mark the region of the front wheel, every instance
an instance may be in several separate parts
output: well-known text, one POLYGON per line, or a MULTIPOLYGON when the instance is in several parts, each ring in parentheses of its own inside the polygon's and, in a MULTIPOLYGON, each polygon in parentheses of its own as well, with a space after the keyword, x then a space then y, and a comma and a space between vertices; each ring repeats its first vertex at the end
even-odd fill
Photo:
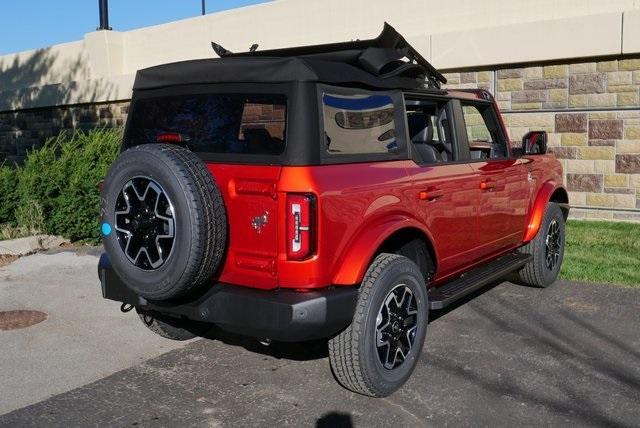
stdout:
POLYGON ((556 203, 549 203, 544 217, 539 230, 535 238, 527 244, 521 248, 521 252, 532 255, 531 259, 517 274, 517 281, 526 285, 537 287, 545 288, 554 283, 558 276, 563 260, 565 245, 565 219, 561 209, 556 203))
POLYGON ((424 343, 428 319, 427 291, 424 279, 417 265, 406 257, 393 254, 379 254, 369 268, 361 286, 357 305, 352 324, 345 330, 329 341, 329 357, 332 370, 339 383, 349 390, 362 394, 375 397, 384 397, 399 389, 408 379, 417 363, 424 343))

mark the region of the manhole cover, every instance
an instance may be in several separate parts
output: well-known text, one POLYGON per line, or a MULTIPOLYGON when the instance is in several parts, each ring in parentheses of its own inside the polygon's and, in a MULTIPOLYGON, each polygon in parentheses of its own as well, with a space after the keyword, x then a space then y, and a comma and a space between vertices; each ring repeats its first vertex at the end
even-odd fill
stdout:
POLYGON ((25 310, 17 310, 13 311, 8 311, 0 312, 0 331, 19 329, 28 327, 39 323, 43 321, 47 318, 47 314, 39 311, 25 310))

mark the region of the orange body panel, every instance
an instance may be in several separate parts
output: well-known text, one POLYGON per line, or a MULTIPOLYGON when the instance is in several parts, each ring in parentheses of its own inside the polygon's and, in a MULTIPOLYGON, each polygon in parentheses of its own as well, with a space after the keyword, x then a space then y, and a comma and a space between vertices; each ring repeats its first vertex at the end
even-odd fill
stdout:
POLYGON ((430 242, 435 252, 437 269, 434 281, 436 285, 502 252, 515 248, 535 236, 549 198, 562 181, 558 164, 551 156, 537 156, 535 161, 506 160, 421 166, 410 160, 386 162, 293 167, 217 164, 208 165, 222 191, 229 220, 229 245, 224 265, 216 281, 264 289, 286 288, 301 289, 315 289, 335 285, 351 285, 359 283, 377 250, 386 238, 400 229, 411 228, 421 232, 430 242), (308 260, 296 261, 288 260, 284 235, 286 228, 286 193, 311 193, 317 197, 316 252, 308 260), (494 179, 498 185, 482 185, 494 179), (258 230, 254 224, 257 218, 261 224, 258 230))

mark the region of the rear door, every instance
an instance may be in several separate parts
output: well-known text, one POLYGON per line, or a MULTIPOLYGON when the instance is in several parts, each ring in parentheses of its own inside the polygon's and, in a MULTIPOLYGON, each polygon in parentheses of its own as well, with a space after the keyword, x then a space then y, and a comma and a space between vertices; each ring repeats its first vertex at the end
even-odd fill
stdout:
POLYGON ((438 257, 438 273, 435 280, 457 273, 473 261, 477 240, 475 234, 477 219, 478 192, 474 178, 476 174, 467 161, 461 156, 456 134, 453 129, 453 106, 451 101, 411 96, 406 103, 408 128, 414 163, 406 169, 413 183, 413 198, 415 208, 432 236, 438 257))
POLYGON ((498 254, 515 246, 520 242, 523 234, 528 203, 528 176, 526 166, 518 159, 511 157, 506 136, 499 125, 497 113, 491 102, 462 100, 461 104, 466 130, 466 137, 470 155, 470 165, 477 174, 474 184, 480 196, 477 231, 477 254, 483 258, 498 254))
POLYGON ((236 284, 251 284, 259 288, 277 288, 278 216, 278 196, 276 192, 277 184, 282 168, 277 166, 243 165, 208 163, 207 166, 214 176, 222 192, 228 220, 228 239, 227 254, 222 274, 218 279, 222 282, 236 284))

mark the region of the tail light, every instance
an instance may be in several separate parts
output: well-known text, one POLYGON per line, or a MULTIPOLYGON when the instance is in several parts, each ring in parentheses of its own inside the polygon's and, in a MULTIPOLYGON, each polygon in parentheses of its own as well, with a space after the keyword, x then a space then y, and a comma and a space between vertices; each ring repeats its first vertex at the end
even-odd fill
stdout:
POLYGON ((156 143, 182 143, 189 142, 191 137, 178 133, 170 132, 165 133, 161 133, 156 136, 156 143))
POLYGON ((302 260, 308 258, 315 252, 316 228, 316 201, 315 196, 307 194, 289 194, 287 197, 287 255, 290 260, 302 260))

